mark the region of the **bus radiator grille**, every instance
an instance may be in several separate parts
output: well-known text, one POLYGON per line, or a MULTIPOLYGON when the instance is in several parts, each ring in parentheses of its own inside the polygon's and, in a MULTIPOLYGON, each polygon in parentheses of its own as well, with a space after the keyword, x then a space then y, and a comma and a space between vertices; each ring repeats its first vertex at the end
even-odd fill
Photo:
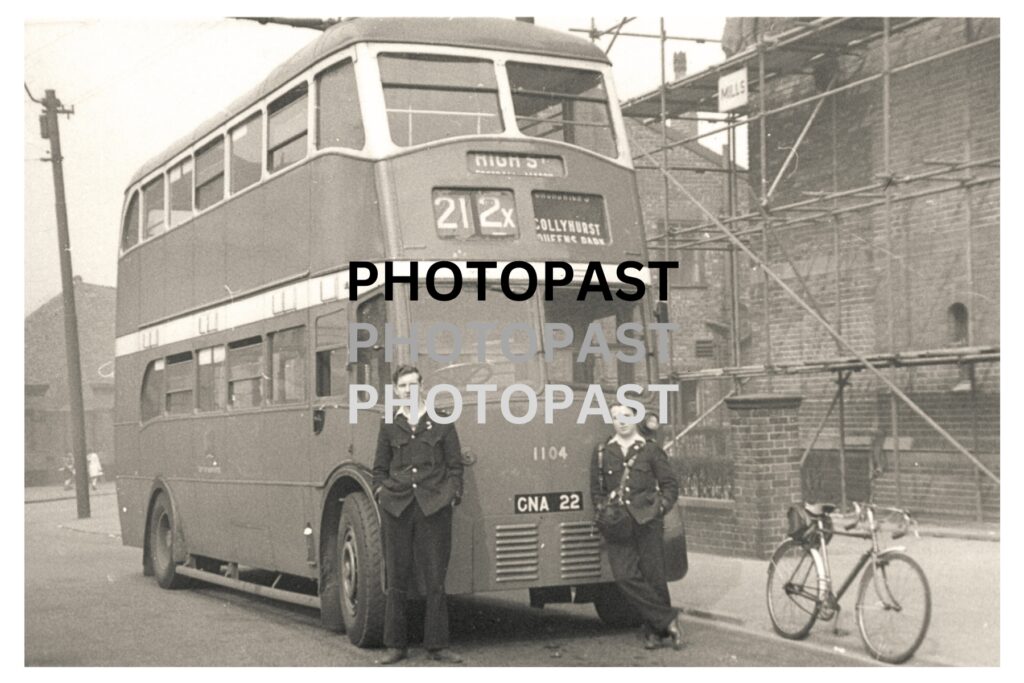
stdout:
POLYGON ((538 526, 535 522, 528 524, 520 524, 496 525, 495 530, 495 582, 503 582, 536 580, 539 575, 539 537, 538 526))
POLYGON ((601 568, 600 539, 595 525, 589 521, 565 522, 560 525, 560 535, 561 543, 560 554, 561 578, 567 580, 591 578, 601 578, 601 568))

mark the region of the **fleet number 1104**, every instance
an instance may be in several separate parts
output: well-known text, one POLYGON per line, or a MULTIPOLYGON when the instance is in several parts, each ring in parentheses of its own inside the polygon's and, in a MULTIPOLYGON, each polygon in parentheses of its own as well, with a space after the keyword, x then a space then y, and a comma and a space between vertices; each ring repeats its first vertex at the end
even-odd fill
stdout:
POLYGON ((533 446, 533 461, 542 461, 567 460, 567 452, 565 446, 533 446))

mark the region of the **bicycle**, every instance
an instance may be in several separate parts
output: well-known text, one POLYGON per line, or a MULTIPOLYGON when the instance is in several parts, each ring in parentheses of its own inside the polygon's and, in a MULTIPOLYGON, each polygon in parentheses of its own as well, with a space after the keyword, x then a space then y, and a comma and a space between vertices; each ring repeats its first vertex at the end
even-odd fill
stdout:
MULTIPOLYGON (((916 523, 906 510, 854 503, 854 520, 839 530, 833 522, 834 505, 802 503, 790 507, 790 535, 774 551, 768 567, 767 588, 768 610, 774 630, 783 637, 796 640, 806 638, 816 621, 830 621, 840 613, 839 601, 863 570, 856 601, 856 619, 861 638, 868 652, 879 661, 898 664, 909 660, 921 644, 930 624, 931 598, 929 585, 922 569, 900 546, 880 549, 878 512, 901 518, 901 524, 893 533, 893 539, 900 539, 911 526, 917 537, 916 523), (871 540, 871 546, 860 558, 838 590, 834 590, 827 545, 834 534, 871 540), (868 530, 850 531, 865 522, 868 530)), ((844 515, 837 515, 837 520, 844 521, 844 515)))

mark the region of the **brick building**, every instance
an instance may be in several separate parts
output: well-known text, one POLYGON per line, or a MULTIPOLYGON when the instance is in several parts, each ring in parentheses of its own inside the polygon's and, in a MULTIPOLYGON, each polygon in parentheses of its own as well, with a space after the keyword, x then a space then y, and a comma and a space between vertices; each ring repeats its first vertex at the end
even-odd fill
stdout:
MULTIPOLYGON (((71 451, 72 445, 62 296, 58 295, 29 314, 25 320, 25 485, 40 485, 58 481, 63 454, 71 451)), ((97 452, 108 476, 113 462, 113 377, 115 288, 85 283, 75 276, 74 287, 78 324, 84 407, 86 414, 86 447, 97 452)))
MULTIPOLYGON (((862 354, 881 354, 999 346, 999 21, 954 19, 898 20, 886 44, 879 20, 759 19, 729 19, 723 41, 733 67, 748 66, 750 89, 747 168, 752 206, 775 184, 763 214, 730 225, 802 299, 812 304, 862 354), (759 121, 758 45, 770 51, 763 95, 765 108, 763 178, 759 121), (829 192, 829 203, 786 208, 829 192), (837 91, 821 99, 812 98, 831 89, 837 91)), ((860 499, 868 496, 868 453, 872 447, 890 460, 885 476, 875 482, 875 498, 910 507, 931 518, 998 519, 998 489, 909 407, 898 403, 899 477, 896 473, 890 391, 867 372, 856 372, 844 392, 847 498, 860 499)), ((898 368, 889 376, 925 411, 997 474, 999 463, 999 364, 962 362, 898 368)), ((738 298, 741 309, 742 365, 774 365, 850 357, 811 316, 774 282, 767 285, 751 260, 740 257, 738 298)), ((727 311, 730 294, 721 252, 706 262, 703 290, 693 299, 681 291, 673 303, 674 321, 717 320, 707 331, 722 330, 712 366, 729 366, 727 311)), ((836 395, 836 373, 763 376, 749 381, 743 392, 772 391, 804 396, 799 416, 807 443, 836 395)), ((838 423, 833 411, 804 467, 806 496, 838 497, 838 423)), ((663 216, 664 186, 640 180, 645 209, 663 216)), ((682 351, 676 369, 685 372, 710 366, 682 351)), ((733 382, 702 381, 702 394, 723 393, 733 382)), ((673 83, 678 95, 702 82, 693 76, 673 83)), ((673 205, 670 215, 685 220, 687 208, 673 205)), ((709 418, 710 427, 728 416, 709 418)), ((646 215, 648 228, 658 220, 646 215)))

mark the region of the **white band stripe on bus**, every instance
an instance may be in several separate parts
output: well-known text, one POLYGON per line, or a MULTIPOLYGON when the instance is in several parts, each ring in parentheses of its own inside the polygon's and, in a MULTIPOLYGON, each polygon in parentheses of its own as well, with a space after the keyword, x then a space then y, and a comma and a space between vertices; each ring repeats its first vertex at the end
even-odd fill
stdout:
MULTIPOLYGON (((115 357, 122 357, 143 351, 274 318, 280 315, 335 301, 346 300, 349 295, 349 270, 344 270, 251 295, 199 312, 155 324, 117 338, 115 342, 115 357)), ((383 263, 375 263, 378 270, 377 277, 372 283, 358 287, 361 295, 384 285, 383 263)), ((450 261, 462 274, 465 281, 476 281, 477 270, 466 267, 467 261, 450 261)), ((600 264, 609 284, 621 282, 617 275, 618 264, 600 264)), ((392 275, 406 277, 410 274, 410 261, 394 261, 392 275)), ((573 281, 581 281, 589 266, 587 263, 572 263, 573 281)), ((540 283, 544 282, 544 262, 529 262, 540 283)), ((636 271, 636 278, 649 286, 651 281, 649 268, 644 267, 636 271)), ((419 278, 423 280, 429 267, 438 261, 417 261, 419 278)), ((526 274, 522 268, 510 272, 510 282, 526 282, 526 274)), ((439 269, 434 279, 444 282, 451 281, 453 277, 449 269, 439 269)), ((485 269, 489 276, 493 272, 497 282, 497 275, 509 262, 497 262, 496 267, 485 269)))

